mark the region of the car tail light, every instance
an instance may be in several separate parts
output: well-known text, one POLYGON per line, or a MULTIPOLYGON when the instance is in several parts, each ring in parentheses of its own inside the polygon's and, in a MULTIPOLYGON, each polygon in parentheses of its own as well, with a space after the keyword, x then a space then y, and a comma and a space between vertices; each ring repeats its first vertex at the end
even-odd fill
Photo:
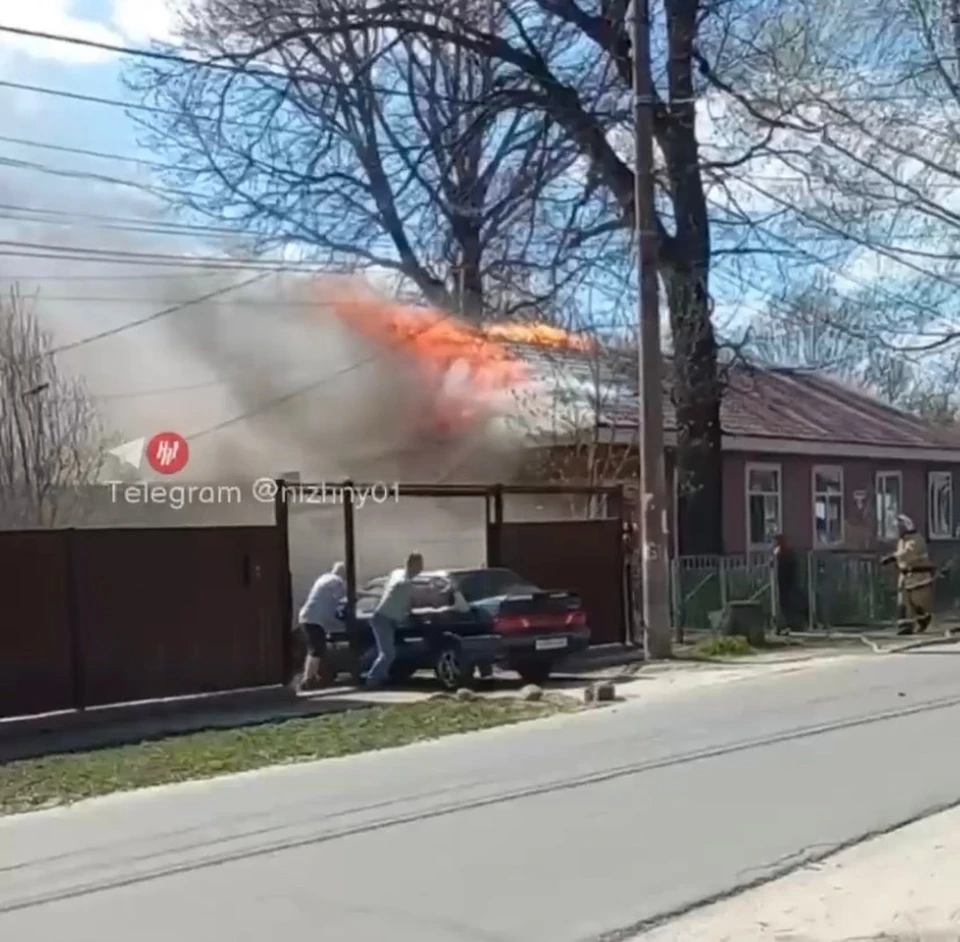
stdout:
POLYGON ((494 624, 495 630, 502 633, 508 633, 526 630, 531 627, 529 618, 521 616, 515 616, 508 615, 495 617, 494 624))
POLYGON ((586 626, 586 613, 582 610, 578 610, 570 613, 566 616, 566 625, 570 627, 582 628, 586 626))
POLYGON ((532 630, 544 630, 570 628, 581 628, 586 626, 586 615, 581 609, 566 613, 548 614, 514 615, 502 615, 495 618, 494 623, 495 630, 502 633, 508 633, 532 630))

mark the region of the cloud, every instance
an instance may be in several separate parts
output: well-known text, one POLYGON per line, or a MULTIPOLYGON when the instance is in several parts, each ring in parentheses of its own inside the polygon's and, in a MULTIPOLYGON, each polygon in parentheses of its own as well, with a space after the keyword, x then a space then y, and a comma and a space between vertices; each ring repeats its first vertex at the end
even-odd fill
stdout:
POLYGON ((182 5, 169 0, 113 0, 111 21, 130 43, 145 44, 154 41, 169 42, 173 40, 178 6, 182 5))
MULTIPOLYGON (((123 36, 107 25, 73 15, 74 3, 70 0, 32 0, 21 4, 5 3, 4 24, 14 27, 70 36, 99 43, 119 44, 123 42, 123 36)), ((37 59, 88 65, 105 63, 115 57, 112 53, 87 47, 8 34, 0 34, 0 46, 15 50, 37 59)), ((148 0, 143 0, 144 6, 149 6, 148 0)))
MULTIPOLYGON (((153 41, 172 41, 177 4, 166 0, 112 0, 109 18, 105 23, 75 13, 77 5, 73 0, 33 0, 22 4, 6 3, 3 16, 5 25, 106 44, 143 46, 153 41)), ((0 33, 0 53, 5 49, 20 52, 34 59, 78 65, 99 65, 116 60, 116 53, 68 43, 0 33)))

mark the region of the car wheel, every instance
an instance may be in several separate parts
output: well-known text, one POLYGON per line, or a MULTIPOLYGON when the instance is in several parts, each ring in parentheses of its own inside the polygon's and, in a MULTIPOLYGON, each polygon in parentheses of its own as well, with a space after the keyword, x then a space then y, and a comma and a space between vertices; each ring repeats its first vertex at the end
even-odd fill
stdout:
POLYGON ((544 659, 537 659, 518 663, 515 667, 517 672, 525 683, 530 684, 541 685, 549 679, 553 669, 553 663, 544 659))
POLYGON ((447 645, 438 652, 435 662, 434 669, 436 677, 443 689, 447 691, 455 691, 461 688, 469 686, 472 682, 474 672, 472 664, 468 665, 464 663, 460 648, 455 645, 447 645))

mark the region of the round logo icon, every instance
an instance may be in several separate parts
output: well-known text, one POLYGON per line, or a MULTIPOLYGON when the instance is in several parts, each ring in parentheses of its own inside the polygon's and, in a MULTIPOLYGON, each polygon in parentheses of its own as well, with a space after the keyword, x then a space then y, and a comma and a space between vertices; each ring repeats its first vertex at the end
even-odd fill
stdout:
POLYGON ((151 468, 160 474, 169 475, 177 473, 185 467, 189 458, 189 446, 187 440, 179 434, 171 431, 166 431, 154 435, 149 441, 146 448, 146 458, 151 468))

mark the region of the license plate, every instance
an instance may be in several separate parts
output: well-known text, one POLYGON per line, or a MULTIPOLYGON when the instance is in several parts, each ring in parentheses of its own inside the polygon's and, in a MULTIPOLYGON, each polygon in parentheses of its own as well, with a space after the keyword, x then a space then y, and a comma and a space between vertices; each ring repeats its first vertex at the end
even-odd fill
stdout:
POLYGON ((557 638, 546 638, 536 640, 535 645, 536 650, 552 650, 566 648, 568 643, 567 637, 559 637, 557 638))

